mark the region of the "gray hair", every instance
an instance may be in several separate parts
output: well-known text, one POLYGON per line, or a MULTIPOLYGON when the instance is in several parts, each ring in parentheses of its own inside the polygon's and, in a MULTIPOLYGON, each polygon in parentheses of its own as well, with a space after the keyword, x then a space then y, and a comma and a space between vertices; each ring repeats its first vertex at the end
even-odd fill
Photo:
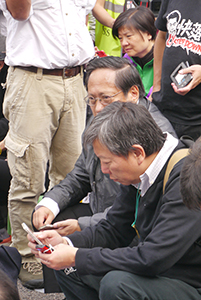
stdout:
POLYGON ((93 144, 94 141, 98 139, 102 145, 106 146, 110 152, 116 155, 127 157, 130 151, 131 151, 135 148, 131 147, 135 144, 141 145, 145 151, 146 157, 160 150, 165 142, 165 136, 155 122, 146 108, 131 102, 121 102, 117 101, 105 107, 93 120, 91 124, 86 131, 84 137, 84 147, 88 144, 93 144))

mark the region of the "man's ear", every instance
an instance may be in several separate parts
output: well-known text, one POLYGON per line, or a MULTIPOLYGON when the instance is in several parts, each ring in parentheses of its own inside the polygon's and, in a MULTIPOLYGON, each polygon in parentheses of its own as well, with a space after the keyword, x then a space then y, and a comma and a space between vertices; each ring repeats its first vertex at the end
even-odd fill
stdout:
POLYGON ((144 161, 144 160, 146 157, 146 155, 143 147, 137 144, 134 144, 132 147, 133 151, 132 149, 133 154, 137 160, 139 165, 140 164, 144 161))
POLYGON ((137 103, 137 102, 139 98, 139 88, 135 85, 134 85, 129 89, 128 96, 127 100, 129 101, 133 101, 131 102, 137 103))

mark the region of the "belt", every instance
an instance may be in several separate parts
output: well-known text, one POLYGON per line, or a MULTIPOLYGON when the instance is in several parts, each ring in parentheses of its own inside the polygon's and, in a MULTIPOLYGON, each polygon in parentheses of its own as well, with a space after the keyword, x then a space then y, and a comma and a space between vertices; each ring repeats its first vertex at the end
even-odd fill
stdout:
MULTIPOLYGON (((75 76, 81 72, 81 66, 78 66, 74 67, 65 67, 62 69, 42 69, 43 74, 47 75, 62 76, 64 78, 69 78, 75 76)), ((38 68, 33 66, 27 67, 17 66, 14 68, 18 68, 27 71, 37 73, 38 69, 38 68)))

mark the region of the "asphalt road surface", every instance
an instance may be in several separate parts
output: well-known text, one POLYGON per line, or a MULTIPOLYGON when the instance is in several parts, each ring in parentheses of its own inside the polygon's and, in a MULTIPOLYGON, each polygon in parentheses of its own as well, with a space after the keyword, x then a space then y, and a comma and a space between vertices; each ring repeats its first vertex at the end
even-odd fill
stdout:
POLYGON ((65 299, 65 295, 62 293, 47 293, 47 294, 40 292, 42 291, 31 290, 24 287, 22 285, 19 279, 18 282, 18 290, 20 297, 21 300, 61 300, 65 299))

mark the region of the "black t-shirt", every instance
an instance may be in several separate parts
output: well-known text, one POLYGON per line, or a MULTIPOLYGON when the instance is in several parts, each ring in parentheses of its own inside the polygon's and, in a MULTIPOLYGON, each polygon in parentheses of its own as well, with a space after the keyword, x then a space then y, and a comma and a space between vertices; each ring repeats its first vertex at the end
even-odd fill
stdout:
POLYGON ((158 92, 153 94, 153 102, 163 113, 170 121, 180 124, 192 125, 201 124, 201 83, 184 96, 179 95, 175 93, 171 86, 172 79, 171 81, 170 75, 179 64, 179 63, 188 61, 189 65, 197 64, 201 65, 201 4, 199 0, 163 0, 161 6, 160 12, 156 21, 156 27, 162 31, 167 31, 166 42, 166 46, 164 51, 162 67, 161 90, 158 92))

